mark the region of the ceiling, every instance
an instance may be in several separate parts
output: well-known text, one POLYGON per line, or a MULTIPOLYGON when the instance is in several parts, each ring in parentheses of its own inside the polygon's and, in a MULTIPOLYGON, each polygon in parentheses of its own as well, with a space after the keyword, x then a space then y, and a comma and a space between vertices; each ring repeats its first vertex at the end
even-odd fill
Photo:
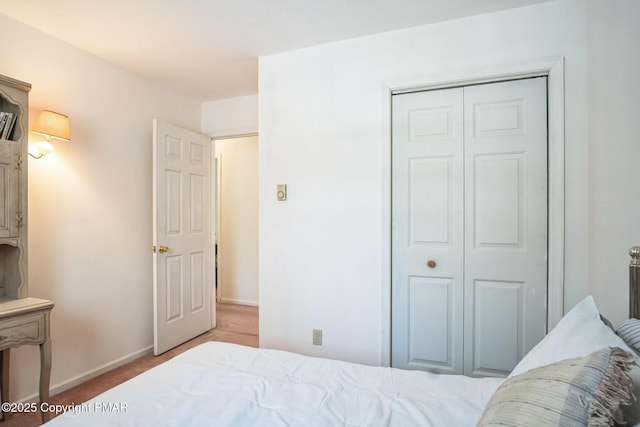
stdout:
POLYGON ((258 57, 270 54, 361 36, 539 3, 550 0, 54 0, 0 0, 0 12, 15 19, 124 68, 160 82, 181 92, 207 101, 258 93, 258 57))

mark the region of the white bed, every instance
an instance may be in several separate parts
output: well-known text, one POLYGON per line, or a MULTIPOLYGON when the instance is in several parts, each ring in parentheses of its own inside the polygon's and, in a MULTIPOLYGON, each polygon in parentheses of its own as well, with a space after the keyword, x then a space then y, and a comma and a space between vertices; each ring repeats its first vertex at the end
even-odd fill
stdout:
POLYGON ((115 426, 124 425, 173 426, 200 426, 205 425, 250 426, 285 425, 325 426, 351 425, 356 426, 383 425, 414 426, 469 426, 478 420, 486 403, 502 379, 476 379, 460 376, 447 376, 371 366, 303 356, 282 351, 258 349, 220 342, 208 342, 190 350, 155 368, 99 396, 77 414, 66 414, 49 422, 50 426, 115 426), (101 409, 126 402, 126 412, 109 412, 101 409), (95 411, 96 402, 101 410, 95 411))
POLYGON ((611 425, 615 422, 640 425, 640 406, 634 396, 640 389, 640 370, 637 350, 640 346, 640 276, 635 268, 640 268, 640 248, 637 249, 630 282, 630 318, 615 331, 603 322, 592 297, 588 297, 574 307, 543 340, 526 355, 507 379, 478 378, 376 367, 312 357, 276 350, 258 349, 220 342, 208 342, 188 351, 80 405, 66 408, 66 412, 47 423, 47 427, 106 426, 387 426, 451 427, 456 426, 542 426, 611 425))
MULTIPOLYGON (((505 380, 493 378, 472 378, 456 375, 439 375, 422 372, 370 366, 305 356, 283 351, 259 349, 220 342, 208 342, 190 350, 74 408, 66 408, 67 412, 47 423, 47 427, 96 426, 429 426, 476 426, 492 395, 505 380)), ((598 349, 610 346, 621 347, 631 351, 613 331, 602 323, 592 298, 589 297, 575 307, 542 342, 531 351, 514 370, 514 379, 545 369, 565 359, 589 354, 598 349)), ((575 392, 563 389, 551 400, 563 400, 575 392)), ((543 394, 549 393, 547 383, 543 383, 543 394)), ((518 421, 512 425, 527 425, 518 421)), ((522 399, 533 399, 530 394, 522 399)), ((588 396, 577 400, 587 401, 588 396)), ((518 407, 517 412, 527 412, 518 407)))

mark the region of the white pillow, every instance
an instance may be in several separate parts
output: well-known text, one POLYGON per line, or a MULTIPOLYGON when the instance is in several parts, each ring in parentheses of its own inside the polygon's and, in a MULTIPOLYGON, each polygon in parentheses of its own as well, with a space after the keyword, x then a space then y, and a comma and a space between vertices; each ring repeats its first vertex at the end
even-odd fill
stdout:
POLYGON ((565 359, 585 356, 604 347, 619 347, 633 353, 623 340, 601 321, 599 313, 592 296, 588 296, 578 304, 558 322, 555 328, 548 333, 515 367, 510 376, 517 375, 534 368, 547 365, 565 359))

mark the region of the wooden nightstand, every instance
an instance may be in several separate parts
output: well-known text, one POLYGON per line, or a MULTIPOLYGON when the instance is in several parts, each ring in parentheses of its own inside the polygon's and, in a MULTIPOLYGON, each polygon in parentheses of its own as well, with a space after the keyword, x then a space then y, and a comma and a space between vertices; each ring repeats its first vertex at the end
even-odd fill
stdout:
MULTIPOLYGON (((24 345, 39 345, 41 365, 40 370, 39 395, 40 403, 47 402, 49 398, 49 391, 51 364, 50 314, 54 305, 53 301, 28 297, 24 298, 0 301, 0 395, 2 404, 9 401, 9 383, 10 349, 24 345)), ((48 412, 41 413, 43 423, 48 419, 48 412)), ((2 419, 5 420, 9 414, 2 412, 2 419)))

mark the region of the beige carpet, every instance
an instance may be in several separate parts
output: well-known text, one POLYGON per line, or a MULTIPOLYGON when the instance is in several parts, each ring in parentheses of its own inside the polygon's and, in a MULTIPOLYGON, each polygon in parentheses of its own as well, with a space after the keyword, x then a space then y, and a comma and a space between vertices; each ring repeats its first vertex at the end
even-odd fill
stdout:
MULTIPOLYGON (((53 405, 61 405, 80 404, 117 385, 201 343, 208 341, 220 341, 258 347, 258 307, 218 303, 217 308, 217 327, 159 356, 147 355, 59 394, 51 397, 49 403, 53 405)), ((41 418, 39 413, 23 413, 10 415, 6 421, 0 423, 0 427, 29 427, 41 425, 41 418)))

